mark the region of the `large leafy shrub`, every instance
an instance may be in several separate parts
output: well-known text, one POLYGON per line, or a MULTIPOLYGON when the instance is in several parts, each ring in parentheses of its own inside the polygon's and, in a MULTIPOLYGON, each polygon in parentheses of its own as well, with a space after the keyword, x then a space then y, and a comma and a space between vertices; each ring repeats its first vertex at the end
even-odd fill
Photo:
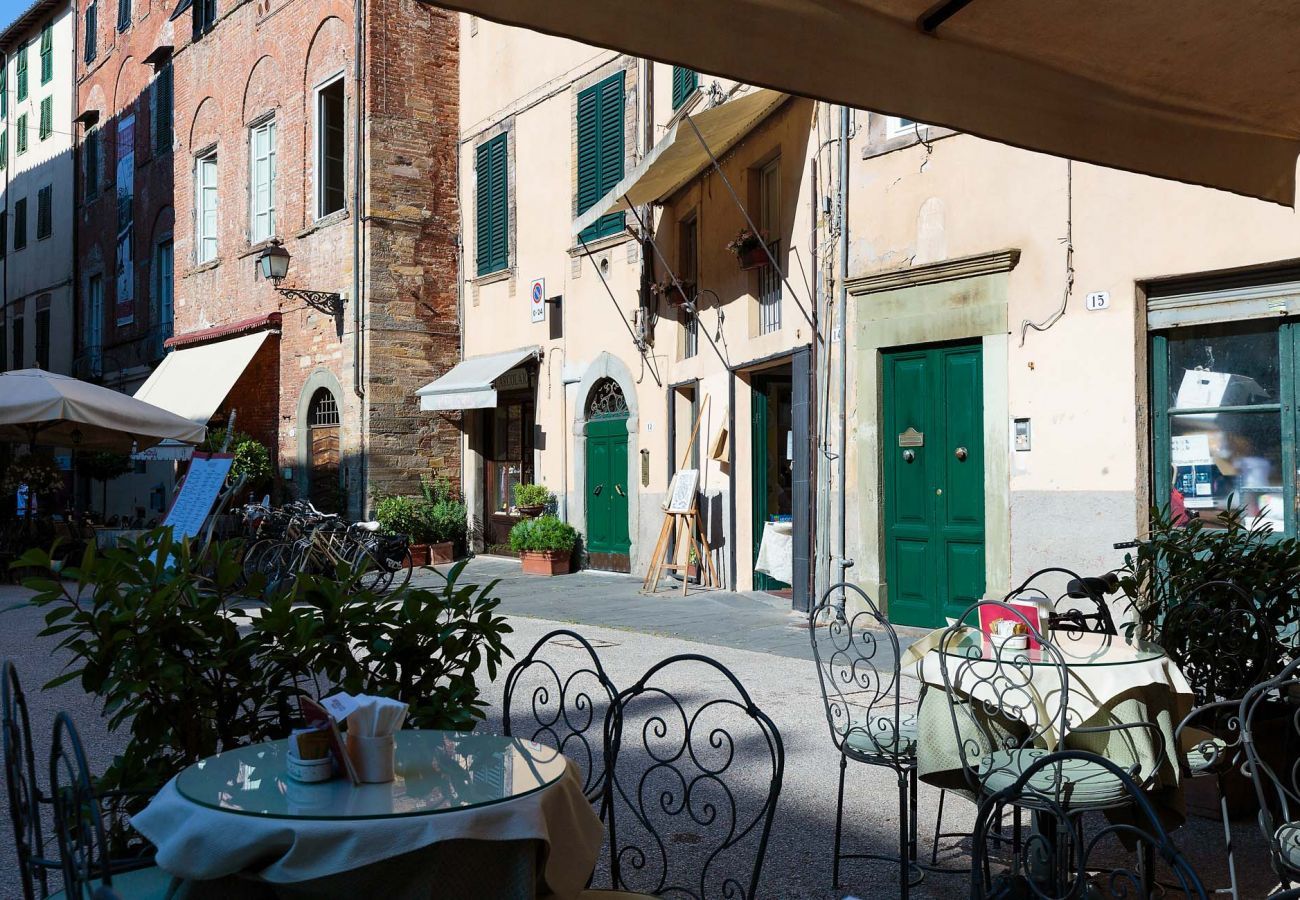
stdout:
POLYGON ((1200 701, 1240 698, 1251 686, 1278 673, 1296 652, 1296 623, 1300 616, 1300 541, 1279 535, 1240 508, 1229 508, 1210 522, 1198 518, 1181 527, 1166 512, 1152 511, 1149 535, 1126 558, 1119 582, 1133 607, 1133 621, 1128 628, 1138 637, 1158 643, 1183 667, 1200 701), (1189 615, 1188 604, 1204 604, 1210 613, 1189 615), (1225 582, 1243 589, 1247 597, 1221 584, 1225 582))
POLYGON ((380 499, 376 507, 376 517, 386 532, 406 536, 415 544, 454 542, 460 548, 464 547, 468 529, 468 512, 466 506, 456 498, 448 479, 440 478, 435 480, 422 479, 420 497, 389 496, 380 499))
POLYGON ((502 641, 510 626, 496 613, 495 582, 482 586, 457 583, 464 564, 450 570, 441 589, 400 588, 381 595, 360 586, 358 572, 341 566, 330 578, 302 575, 277 587, 243 580, 239 541, 215 542, 201 560, 188 542, 172 542, 169 529, 159 529, 116 549, 98 552, 92 543, 78 565, 63 568, 64 582, 54 576, 47 553, 34 550, 17 563, 45 572, 25 582, 36 593, 30 602, 46 610, 44 636, 57 640, 55 652, 68 655, 66 671, 46 687, 74 681, 101 701, 110 731, 128 733, 127 745, 105 774, 103 787, 134 789, 158 786, 188 764, 225 749, 286 735, 294 722, 299 692, 319 697, 338 688, 396 697, 411 705, 410 725, 427 728, 471 729, 485 714, 478 680, 484 667, 492 680, 508 650, 502 641))
POLYGON ((534 519, 524 519, 516 523, 512 528, 509 535, 510 548, 516 552, 544 552, 548 551, 571 552, 578 541, 577 531, 571 526, 552 515, 544 515, 534 519))
MULTIPOLYGON (((229 445, 225 450, 234 454, 234 460, 231 467, 231 481, 246 477, 245 485, 251 491, 263 485, 271 479, 273 474, 269 450, 264 444, 245 433, 236 430, 231 433, 229 445)), ((226 428, 209 430, 203 448, 207 452, 220 452, 226 445, 226 428)))

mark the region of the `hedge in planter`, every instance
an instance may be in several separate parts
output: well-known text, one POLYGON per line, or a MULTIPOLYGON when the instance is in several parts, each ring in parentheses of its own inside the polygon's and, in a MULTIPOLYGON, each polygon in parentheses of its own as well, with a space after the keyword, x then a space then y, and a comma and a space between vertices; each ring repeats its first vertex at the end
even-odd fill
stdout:
POLYGON ((573 550, 579 539, 575 528, 552 515, 544 515, 534 519, 523 519, 513 526, 509 536, 511 549, 520 554, 524 574, 543 574, 547 575, 564 574, 570 571, 573 550))
POLYGON ((239 541, 214 542, 201 560, 188 542, 172 542, 170 529, 157 529, 126 545, 100 552, 91 543, 77 566, 64 566, 62 581, 51 571, 49 554, 35 550, 18 561, 45 573, 24 583, 36 593, 28 602, 46 610, 43 636, 54 640, 53 653, 67 657, 65 672, 45 687, 73 681, 100 699, 110 732, 126 731, 130 739, 99 782, 104 789, 154 789, 191 763, 225 749, 285 736, 296 720, 298 693, 320 696, 338 689, 395 697, 409 703, 411 727, 469 730, 485 715, 478 679, 484 667, 492 680, 508 650, 502 641, 511 628, 496 612, 495 581, 484 586, 457 583, 464 564, 453 568, 439 590, 402 587, 382 595, 360 586, 360 571, 341 566, 331 577, 300 576, 292 582, 269 588, 259 576, 245 583, 239 541), (261 605, 259 616, 248 616, 245 607, 261 605))

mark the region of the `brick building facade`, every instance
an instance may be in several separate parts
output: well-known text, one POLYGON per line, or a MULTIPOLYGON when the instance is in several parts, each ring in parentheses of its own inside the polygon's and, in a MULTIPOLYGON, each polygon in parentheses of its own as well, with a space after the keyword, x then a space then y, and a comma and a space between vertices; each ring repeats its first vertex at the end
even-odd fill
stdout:
POLYGON ((458 359, 456 143, 458 114, 456 17, 412 0, 305 0, 199 1, 176 8, 165 0, 154 46, 131 49, 133 60, 172 46, 175 147, 166 176, 174 198, 175 334, 167 343, 175 376, 204 383, 206 373, 181 364, 188 350, 253 349, 251 357, 220 367, 222 401, 208 422, 219 426, 233 410, 237 428, 268 442, 288 495, 310 496, 322 506, 361 516, 383 493, 412 493, 421 475, 459 472, 457 421, 420 415, 414 390, 458 359), (258 258, 271 246, 289 253, 288 273, 279 286, 262 276, 258 258), (335 317, 328 301, 312 304, 291 289, 339 295, 342 307, 335 317))

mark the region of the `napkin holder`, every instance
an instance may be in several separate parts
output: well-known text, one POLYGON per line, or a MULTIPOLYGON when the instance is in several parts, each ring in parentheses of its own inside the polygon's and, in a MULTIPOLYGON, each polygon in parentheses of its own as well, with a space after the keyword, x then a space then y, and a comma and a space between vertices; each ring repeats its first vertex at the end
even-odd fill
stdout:
POLYGON ((379 736, 364 736, 349 733, 347 737, 347 751, 352 765, 361 783, 388 783, 395 780, 395 736, 391 734, 379 736))

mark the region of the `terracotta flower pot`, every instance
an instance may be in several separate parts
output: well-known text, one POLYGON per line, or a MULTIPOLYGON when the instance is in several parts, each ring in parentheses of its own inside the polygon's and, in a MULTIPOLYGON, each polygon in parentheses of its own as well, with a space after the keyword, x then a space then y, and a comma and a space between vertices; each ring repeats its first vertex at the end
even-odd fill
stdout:
POLYGON ((545 510, 545 505, 535 505, 531 506, 520 506, 516 508, 522 517, 529 518, 538 518, 545 510))
POLYGON ((448 541, 427 545, 428 560, 428 564, 433 565, 449 564, 455 562, 456 558, 455 550, 455 546, 453 542, 448 541))
POLYGON ((426 544, 411 543, 409 547, 413 566, 426 566, 430 564, 430 545, 426 544))
POLYGON ((572 551, 523 551, 520 555, 523 574, 551 576, 570 573, 572 551))
POLYGON ((742 252, 739 257, 741 270, 750 270, 766 268, 771 264, 765 248, 760 245, 755 246, 742 252))

